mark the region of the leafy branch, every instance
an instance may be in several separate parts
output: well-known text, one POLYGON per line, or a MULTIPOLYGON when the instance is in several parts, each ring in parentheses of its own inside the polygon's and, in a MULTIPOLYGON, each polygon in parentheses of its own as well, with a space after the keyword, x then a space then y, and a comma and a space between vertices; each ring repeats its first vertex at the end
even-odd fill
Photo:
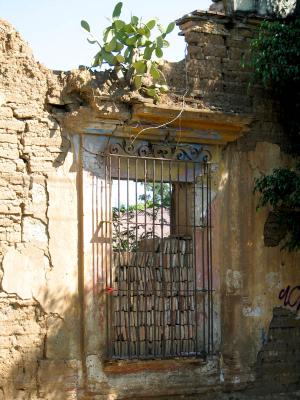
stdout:
MULTIPOLYGON (((300 18, 296 17, 270 21, 263 21, 259 27, 257 36, 252 40, 250 45, 251 55, 250 65, 253 72, 252 80, 261 82, 264 87, 271 92, 273 97, 279 105, 278 114, 287 138, 286 149, 295 156, 299 155, 300 149, 300 104, 299 100, 300 84, 300 18)), ((291 251, 300 250, 300 164, 295 169, 281 168, 274 169, 270 175, 264 175, 255 180, 254 191, 261 194, 257 208, 271 206, 271 212, 267 220, 266 225, 272 212, 273 220, 285 239, 282 248, 291 251)))
POLYGON ((250 45, 251 57, 250 66, 253 72, 252 80, 262 82, 263 86, 270 91, 279 104, 278 113, 281 122, 286 131, 290 143, 287 147, 288 151, 294 154, 300 154, 300 104, 299 100, 300 86, 300 17, 274 21, 263 21, 259 27, 257 36, 252 40, 250 45))
POLYGON ((264 175, 255 179, 254 192, 260 192, 260 197, 257 208, 257 209, 270 205, 275 216, 279 227, 287 232, 286 239, 282 248, 291 251, 300 250, 300 164, 294 169, 278 168, 273 170, 272 174, 268 175, 264 175))
POLYGON ((163 56, 163 49, 169 46, 169 42, 165 39, 167 35, 172 32, 175 26, 175 22, 171 22, 165 30, 154 18, 145 23, 136 16, 132 16, 130 22, 126 22, 120 18, 122 10, 123 2, 118 2, 114 9, 112 15, 111 25, 104 30, 101 42, 91 32, 90 26, 87 21, 82 20, 81 25, 88 33, 87 41, 91 44, 96 44, 100 49, 94 57, 92 67, 97 67, 101 68, 103 64, 106 64, 114 70, 119 80, 124 80, 128 82, 132 90, 136 90, 143 94, 158 100, 160 94, 169 91, 163 74, 159 68, 159 61, 163 56), (159 34, 154 38, 152 38, 153 31, 156 26, 158 28, 159 34), (147 81, 146 77, 151 77, 151 82, 147 81))
POLYGON ((266 88, 272 87, 273 91, 280 92, 285 91, 287 83, 291 87, 294 85, 299 85, 300 79, 300 18, 294 20, 278 21, 263 21, 260 26, 257 37, 251 41, 251 55, 252 53, 251 65, 253 68, 255 78, 260 79, 266 88))

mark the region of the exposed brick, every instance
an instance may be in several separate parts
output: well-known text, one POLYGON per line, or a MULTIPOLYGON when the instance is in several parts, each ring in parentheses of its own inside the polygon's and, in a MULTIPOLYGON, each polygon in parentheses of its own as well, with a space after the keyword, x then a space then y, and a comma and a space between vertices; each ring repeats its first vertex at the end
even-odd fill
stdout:
POLYGON ((0 107, 0 118, 11 118, 13 117, 13 113, 12 109, 8 107, 2 107, 4 106, 0 107))
POLYGON ((25 126, 24 122, 23 122, 16 120, 7 120, 4 119, 0 120, 0 128, 3 129, 11 130, 13 131, 20 132, 24 131, 25 126))
POLYGON ((220 46, 218 46, 208 43, 207 45, 203 46, 202 51, 204 55, 209 56, 213 56, 218 58, 222 58, 227 56, 227 51, 224 45, 220 46))

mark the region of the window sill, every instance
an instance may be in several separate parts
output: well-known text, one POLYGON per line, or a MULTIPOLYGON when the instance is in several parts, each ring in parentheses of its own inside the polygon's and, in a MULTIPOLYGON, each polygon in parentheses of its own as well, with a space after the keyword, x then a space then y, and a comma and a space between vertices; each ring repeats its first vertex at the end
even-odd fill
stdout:
POLYGON ((129 374, 143 372, 151 372, 172 371, 184 369, 191 369, 198 368, 206 364, 205 360, 201 358, 177 358, 173 359, 169 359, 147 360, 120 360, 106 361, 104 365, 103 369, 106 374, 129 374))

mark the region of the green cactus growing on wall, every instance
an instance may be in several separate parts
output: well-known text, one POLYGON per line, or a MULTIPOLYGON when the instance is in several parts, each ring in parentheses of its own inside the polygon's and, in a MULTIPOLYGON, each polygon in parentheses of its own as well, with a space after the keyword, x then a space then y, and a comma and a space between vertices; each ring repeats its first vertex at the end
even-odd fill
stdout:
POLYGON ((100 67, 105 63, 114 70, 119 79, 128 81, 132 90, 136 90, 143 94, 158 100, 160 94, 169 91, 165 79, 159 68, 159 61, 163 56, 163 49, 169 46, 166 36, 173 31, 176 23, 172 22, 164 29, 155 18, 144 23, 141 19, 136 16, 132 16, 129 22, 120 19, 123 3, 119 2, 115 7, 112 14, 111 25, 104 30, 101 42, 92 34, 88 22, 82 20, 81 25, 88 33, 88 43, 99 45, 99 51, 94 55, 93 67, 100 67), (154 28, 158 28, 158 35, 153 38, 154 28), (150 81, 146 81, 145 77, 151 77, 150 81))

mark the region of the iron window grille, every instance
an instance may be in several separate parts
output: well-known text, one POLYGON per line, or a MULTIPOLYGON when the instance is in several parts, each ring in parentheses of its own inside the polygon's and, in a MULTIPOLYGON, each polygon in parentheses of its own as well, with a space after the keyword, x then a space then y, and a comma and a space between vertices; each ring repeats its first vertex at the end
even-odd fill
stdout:
POLYGON ((213 352, 213 310, 211 177, 212 171, 209 152, 201 146, 156 145, 143 142, 134 145, 124 142, 112 144, 106 153, 101 155, 101 163, 105 165, 105 195, 101 197, 103 213, 103 222, 108 221, 107 236, 108 240, 103 246, 103 263, 107 290, 106 315, 108 358, 123 359, 137 358, 142 359, 197 356, 205 356, 213 352))

